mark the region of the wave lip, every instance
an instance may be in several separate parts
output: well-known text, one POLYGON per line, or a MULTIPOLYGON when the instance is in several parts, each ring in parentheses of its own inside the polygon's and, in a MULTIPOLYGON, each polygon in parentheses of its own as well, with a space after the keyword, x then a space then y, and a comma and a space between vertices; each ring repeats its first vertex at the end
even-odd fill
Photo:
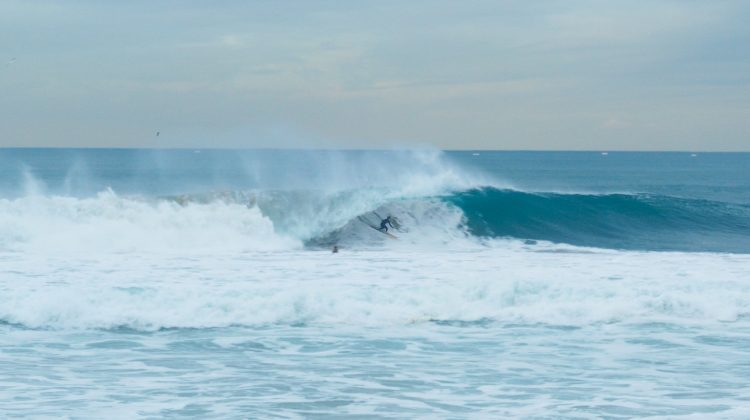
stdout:
POLYGON ((721 252, 750 253, 750 206, 722 202, 643 194, 582 194, 536 193, 486 187, 464 191, 444 197, 446 201, 460 207, 466 218, 466 226, 472 234, 482 237, 509 237, 557 242, 581 246, 620 249, 668 251, 721 252))

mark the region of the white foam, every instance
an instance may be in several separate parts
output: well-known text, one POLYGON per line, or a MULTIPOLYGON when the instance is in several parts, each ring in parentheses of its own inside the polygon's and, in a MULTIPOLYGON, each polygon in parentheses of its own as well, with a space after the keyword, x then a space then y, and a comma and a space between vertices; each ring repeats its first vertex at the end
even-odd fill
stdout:
POLYGON ((102 252, 146 251, 151 252, 198 251, 208 249, 244 250, 251 249, 259 250, 286 249, 302 246, 299 241, 275 233, 272 222, 255 208, 219 201, 202 204, 193 203, 185 206, 166 200, 151 201, 120 197, 110 190, 89 198, 32 195, 12 200, 0 199, 0 248, 32 252, 86 255, 102 252))
POLYGON ((29 254, 6 259, 0 282, 0 320, 41 328, 111 328, 121 326, 139 329, 155 329, 165 327, 209 327, 303 323, 329 325, 406 325, 436 321, 485 321, 505 323, 541 323, 557 325, 588 325, 593 323, 658 322, 685 324, 743 321, 750 312, 749 256, 666 253, 542 253, 518 246, 459 252, 351 251, 344 249, 338 254, 327 252, 219 253, 167 258, 145 253, 111 255, 94 259, 52 258, 29 254))

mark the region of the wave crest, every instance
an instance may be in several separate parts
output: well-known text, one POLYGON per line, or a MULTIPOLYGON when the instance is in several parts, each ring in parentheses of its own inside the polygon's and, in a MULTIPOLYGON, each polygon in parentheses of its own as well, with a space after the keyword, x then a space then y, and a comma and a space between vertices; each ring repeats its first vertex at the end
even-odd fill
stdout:
POLYGON ((334 191, 296 190, 233 191, 154 198, 122 197, 109 190, 90 198, 34 195, 10 200, 0 199, 0 249, 79 252, 147 250, 154 252, 177 250, 181 252, 210 249, 214 251, 275 250, 340 245, 352 247, 389 246, 470 247, 486 244, 488 239, 534 240, 597 248, 672 251, 729 252, 750 253, 750 205, 642 194, 581 194, 535 193, 489 187, 465 189, 454 192, 434 189, 417 193, 379 187, 334 191), (405 229, 394 233, 402 240, 394 243, 359 220, 363 215, 374 225, 388 213, 400 219, 405 229))
POLYGON ((467 227, 472 234, 484 237, 509 237, 550 241, 583 246, 622 249, 735 252, 750 252, 750 206, 712 201, 643 194, 581 194, 535 193, 487 187, 465 191, 445 197, 447 201, 459 207, 465 215, 467 227))

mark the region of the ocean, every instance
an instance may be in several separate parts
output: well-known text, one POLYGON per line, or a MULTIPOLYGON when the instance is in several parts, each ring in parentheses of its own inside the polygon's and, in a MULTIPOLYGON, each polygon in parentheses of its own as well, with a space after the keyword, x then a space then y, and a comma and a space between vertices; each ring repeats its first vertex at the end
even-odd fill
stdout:
POLYGON ((52 149, 0 149, 0 418, 432 418, 750 418, 750 153, 514 152, 414 150, 398 151, 52 149), (395 240, 371 228, 388 215, 396 217, 395 240))

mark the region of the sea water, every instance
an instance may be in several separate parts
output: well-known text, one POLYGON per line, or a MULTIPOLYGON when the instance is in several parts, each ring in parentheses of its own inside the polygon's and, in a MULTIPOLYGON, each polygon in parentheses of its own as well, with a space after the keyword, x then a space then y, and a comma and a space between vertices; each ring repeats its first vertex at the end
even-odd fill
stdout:
POLYGON ((582 418, 749 418, 750 406, 750 154, 458 152, 414 151, 134 150, 8 149, 0 150, 0 416, 4 418, 509 418, 559 417, 582 418), (401 225, 392 240, 361 221, 377 224, 387 215, 394 215, 401 225))

